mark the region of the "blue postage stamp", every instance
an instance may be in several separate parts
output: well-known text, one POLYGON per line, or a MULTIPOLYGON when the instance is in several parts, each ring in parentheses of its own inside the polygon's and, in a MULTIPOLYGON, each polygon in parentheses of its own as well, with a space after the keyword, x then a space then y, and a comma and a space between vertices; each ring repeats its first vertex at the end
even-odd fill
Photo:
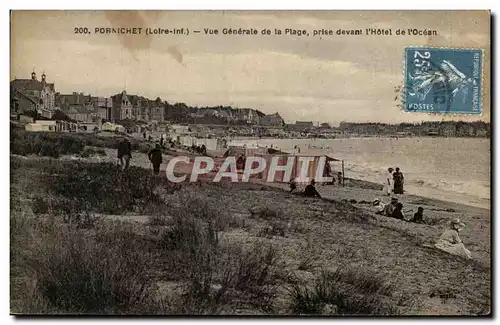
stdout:
POLYGON ((483 53, 481 49, 456 49, 425 47, 406 47, 405 55, 404 112, 459 114, 482 114, 482 83, 483 53))

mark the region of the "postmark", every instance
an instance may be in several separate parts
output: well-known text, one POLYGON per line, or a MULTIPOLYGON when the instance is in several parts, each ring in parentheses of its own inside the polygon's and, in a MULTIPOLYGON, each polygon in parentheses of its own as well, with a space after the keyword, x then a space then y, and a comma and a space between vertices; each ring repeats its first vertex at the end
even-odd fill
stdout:
POLYGON ((482 114, 482 103, 483 51, 479 49, 467 49, 420 47, 406 47, 405 52, 404 89, 404 111, 418 113, 463 114, 482 114))

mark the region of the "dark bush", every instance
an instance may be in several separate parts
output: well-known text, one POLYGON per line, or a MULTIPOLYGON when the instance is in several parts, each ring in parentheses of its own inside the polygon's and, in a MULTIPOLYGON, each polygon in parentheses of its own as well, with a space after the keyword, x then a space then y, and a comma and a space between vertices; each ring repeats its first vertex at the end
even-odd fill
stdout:
POLYGON ((56 228, 49 232, 41 233, 40 242, 36 248, 36 253, 29 256, 28 263, 36 278, 36 291, 49 305, 53 309, 60 313, 107 314, 123 314, 136 307, 145 301, 145 294, 151 289, 152 280, 147 271, 150 261, 148 250, 132 231, 122 227, 97 232, 95 236, 90 236, 81 231, 70 228, 56 228))
POLYGON ((11 133, 11 140, 10 147, 11 153, 22 155, 29 155, 31 154, 43 156, 47 156, 57 158, 62 154, 78 154, 83 151, 84 147, 83 141, 68 134, 41 132, 32 132, 16 131, 11 133))
POLYGON ((395 315, 399 314, 397 302, 392 298, 394 289, 389 285, 378 275, 365 273, 358 270, 344 270, 339 268, 335 271, 324 271, 320 277, 316 281, 314 288, 310 288, 303 284, 295 283, 290 290, 292 301, 291 309, 294 313, 303 314, 326 314, 330 313, 344 315, 395 315))
POLYGON ((49 212, 50 208, 49 204, 43 199, 39 197, 36 197, 33 202, 32 209, 35 214, 45 214, 49 212))
POLYGON ((133 211, 152 204, 163 204, 163 200, 153 191, 156 185, 155 178, 148 170, 136 167, 131 167, 125 172, 120 171, 113 163, 101 164, 84 164, 79 162, 75 162, 75 167, 72 173, 47 176, 48 180, 52 184, 51 188, 58 195, 75 201, 80 208, 87 205, 92 206, 92 211, 113 214, 118 214, 127 211, 133 211))

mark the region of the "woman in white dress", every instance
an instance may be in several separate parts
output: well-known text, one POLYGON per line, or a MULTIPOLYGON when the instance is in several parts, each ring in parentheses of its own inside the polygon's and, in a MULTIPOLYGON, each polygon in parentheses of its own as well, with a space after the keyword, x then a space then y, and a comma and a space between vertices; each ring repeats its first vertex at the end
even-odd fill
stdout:
POLYGON ((463 257, 467 259, 471 259, 471 252, 466 249, 459 236, 459 232, 466 226, 458 219, 456 219, 451 221, 449 225, 449 229, 445 230, 440 237, 438 241, 435 245, 435 247, 451 254, 463 257))
POLYGON ((388 195, 390 196, 392 194, 394 186, 393 174, 393 169, 391 166, 389 169, 388 167, 388 171, 386 174, 384 181, 384 192, 388 195))

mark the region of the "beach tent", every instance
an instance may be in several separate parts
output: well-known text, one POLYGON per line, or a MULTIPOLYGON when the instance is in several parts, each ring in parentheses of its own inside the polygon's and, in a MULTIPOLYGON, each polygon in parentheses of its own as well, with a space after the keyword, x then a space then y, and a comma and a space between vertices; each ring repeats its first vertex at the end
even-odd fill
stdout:
MULTIPOLYGON (((286 171, 277 171, 272 178, 273 182, 289 182, 290 180, 294 180, 298 183, 307 183, 314 178, 318 183, 319 182, 317 169, 319 168, 321 159, 324 159, 324 169, 320 176, 327 177, 332 177, 338 173, 332 165, 333 163, 337 162, 341 163, 342 177, 344 177, 344 164, 343 160, 337 159, 322 153, 298 153, 294 154, 279 154, 278 166, 286 166, 290 158, 292 161, 290 177, 286 177, 286 171), (312 157, 305 175, 300 175, 304 161, 301 157, 312 157)), ((272 158, 278 155, 268 155, 266 158, 266 169, 261 174, 261 179, 268 179, 270 166, 272 158)))
MULTIPOLYGON (((280 151, 275 149, 258 147, 251 147, 249 148, 237 146, 232 146, 226 150, 222 158, 215 158, 215 170, 218 170, 223 163, 227 157, 234 157, 237 159, 242 156, 249 157, 261 157, 265 159, 266 163, 270 163, 272 157, 276 156, 280 156, 280 158, 288 156, 288 153, 280 151)), ((260 173, 250 175, 251 178, 263 178, 267 177, 267 174, 260 173)), ((238 168, 238 173, 241 174, 244 172, 240 165, 238 168)), ((258 168, 258 164, 256 161, 252 167, 253 168, 258 168)))
POLYGON ((106 131, 113 132, 117 131, 121 132, 125 132, 127 130, 122 125, 110 123, 111 122, 104 122, 106 123, 102 124, 102 131, 106 131))
POLYGON ((336 175, 336 173, 332 167, 332 163, 337 162, 342 162, 342 175, 344 175, 343 165, 343 160, 337 159, 325 154, 317 153, 319 154, 307 153, 297 153, 292 156, 295 158, 292 170, 292 179, 299 183, 304 183, 314 179, 318 182, 317 173, 318 173, 317 169, 319 168, 321 159, 324 159, 324 170, 320 176, 327 177, 336 175), (310 161, 306 175, 301 175, 307 177, 307 179, 301 179, 300 176, 303 162, 300 158, 303 157, 312 157, 312 161, 310 161))
MULTIPOLYGON (((291 154, 272 148, 260 148, 230 147, 224 154, 224 158, 217 160, 215 166, 220 166, 226 157, 239 157, 243 155, 247 157, 256 156, 264 158, 266 162, 266 167, 261 173, 250 176, 253 178, 259 178, 267 181, 272 159, 278 159, 277 166, 283 166, 287 165, 289 159, 293 159, 290 178, 286 177, 286 171, 276 171, 272 178, 272 182, 288 182, 293 179, 298 183, 306 183, 313 179, 319 182, 317 172, 321 159, 325 161, 323 172, 321 176, 326 177, 331 177, 336 176, 337 172, 341 171, 344 178, 344 161, 339 159, 334 158, 319 151, 309 151, 306 153, 299 153, 291 154), (310 161, 306 175, 307 179, 300 179, 303 160, 301 157, 312 157, 312 161, 310 161), (335 168, 331 165, 335 163, 341 163, 340 168, 335 168)), ((253 165, 253 168, 258 167, 253 165)), ((342 181, 344 184, 344 179, 342 181)))

